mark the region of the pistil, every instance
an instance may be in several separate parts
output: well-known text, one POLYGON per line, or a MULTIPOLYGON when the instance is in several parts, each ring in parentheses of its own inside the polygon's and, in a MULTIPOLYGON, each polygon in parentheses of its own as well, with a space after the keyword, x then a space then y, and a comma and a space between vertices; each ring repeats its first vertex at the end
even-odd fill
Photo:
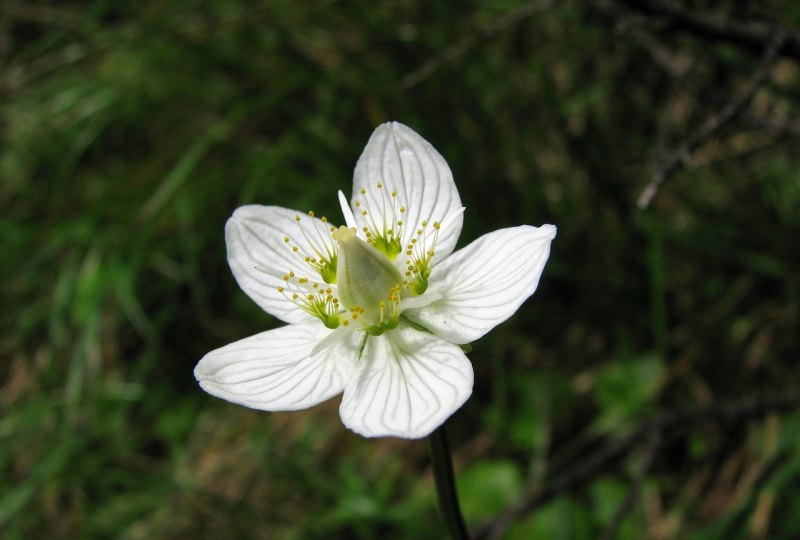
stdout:
POLYGON ((400 311, 400 295, 402 278, 399 272, 386 255, 356 236, 356 229, 342 226, 332 235, 339 245, 339 263, 337 269, 337 286, 339 298, 344 307, 351 312, 353 321, 358 320, 365 331, 373 335, 378 335, 398 325, 400 311))

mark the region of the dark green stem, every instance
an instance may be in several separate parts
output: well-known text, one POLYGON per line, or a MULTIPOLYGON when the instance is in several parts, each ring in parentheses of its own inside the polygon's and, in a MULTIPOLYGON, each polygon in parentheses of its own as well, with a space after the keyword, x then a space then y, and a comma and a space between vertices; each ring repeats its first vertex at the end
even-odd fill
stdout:
POLYGON ((453 540, 470 540, 461 512, 455 487, 455 480, 450 452, 444 426, 444 424, 431 433, 428 438, 432 464, 440 507, 453 540))

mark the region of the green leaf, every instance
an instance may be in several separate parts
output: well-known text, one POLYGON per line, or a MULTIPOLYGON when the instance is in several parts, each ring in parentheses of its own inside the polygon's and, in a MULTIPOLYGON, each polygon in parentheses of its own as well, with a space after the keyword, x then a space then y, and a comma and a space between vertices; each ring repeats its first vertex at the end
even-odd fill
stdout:
POLYGON ((522 488, 522 480, 519 472, 514 464, 509 461, 483 461, 475 464, 457 476, 457 489, 464 517, 470 523, 476 523, 488 518, 500 511, 520 495, 522 488))

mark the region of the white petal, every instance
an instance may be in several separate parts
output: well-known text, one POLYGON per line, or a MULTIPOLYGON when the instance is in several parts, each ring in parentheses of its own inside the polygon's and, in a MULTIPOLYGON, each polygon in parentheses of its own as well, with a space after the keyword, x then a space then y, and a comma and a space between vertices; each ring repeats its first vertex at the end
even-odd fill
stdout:
POLYGON ((360 374, 346 386, 340 408, 340 414, 345 426, 366 437, 391 436, 409 438, 423 438, 440 425, 462 405, 471 394, 473 385, 473 372, 471 364, 459 347, 405 325, 401 326, 379 337, 368 337, 359 362, 360 374))
MULTIPOLYGON (((410 128, 397 122, 382 124, 374 131, 357 163, 355 170, 352 202, 359 230, 373 218, 380 225, 385 217, 390 228, 394 227, 398 219, 404 220, 401 237, 403 247, 407 246, 424 219, 428 222, 428 238, 433 239, 433 221, 443 222, 451 218, 449 225, 440 229, 435 251, 438 257, 445 257, 452 252, 462 228, 463 220, 461 201, 450 170, 444 158, 424 139, 410 128), (366 208, 370 213, 366 218, 359 212, 366 208), (404 205, 407 211, 401 215, 398 209, 404 205), (396 199, 391 198, 392 191, 397 191, 396 199), (362 201, 361 207, 354 206, 357 200, 362 201), (383 189, 377 189, 378 182, 383 184, 383 189), (359 193, 363 187, 366 194, 359 193)), ((432 246, 426 244, 424 252, 432 246)))
POLYGON ((330 331, 323 339, 316 343, 310 354, 311 356, 315 356, 324 350, 339 343, 340 342, 347 339, 350 334, 359 330, 358 326, 352 324, 347 326, 341 325, 334 330, 330 331))
POLYGON ((353 374, 354 367, 360 345, 351 334, 345 339, 312 357, 310 353, 315 345, 330 331, 318 323, 291 325, 255 335, 233 343, 209 353, 201 359, 194 371, 195 377, 206 392, 220 398, 252 408, 271 411, 282 411, 303 409, 312 406, 340 393, 353 374))
POLYGON ((401 299, 400 309, 403 310, 424 307, 440 299, 441 295, 437 293, 425 293, 420 296, 409 297, 401 299))
POLYGON ((278 287, 287 285, 281 277, 293 271, 297 277, 305 277, 313 281, 321 281, 319 274, 303 259, 307 256, 317 258, 335 249, 335 245, 330 236, 329 225, 319 219, 284 208, 271 206, 249 205, 238 208, 227 222, 225 230, 228 262, 239 285, 260 307, 275 317, 290 323, 308 322, 316 319, 278 291, 278 287))
POLYGON ((452 255, 433 268, 429 281, 430 285, 428 291, 441 294, 441 299, 421 308, 408 310, 402 313, 410 320, 425 327, 448 341, 461 344, 474 341, 511 316, 518 308, 535 290, 549 254, 550 244, 556 233, 556 228, 550 224, 541 227, 523 226, 499 230, 485 235, 452 255))

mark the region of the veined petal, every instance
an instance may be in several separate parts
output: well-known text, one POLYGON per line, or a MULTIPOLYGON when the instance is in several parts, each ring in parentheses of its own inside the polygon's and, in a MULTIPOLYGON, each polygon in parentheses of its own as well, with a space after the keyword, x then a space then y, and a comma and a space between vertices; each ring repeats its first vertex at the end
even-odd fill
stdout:
POLYGON ((360 345, 352 334, 345 336, 342 340, 311 357, 311 352, 315 345, 332 331, 318 323, 290 325, 258 334, 233 343, 211 352, 202 358, 196 367, 194 373, 202 388, 211 395, 252 408, 270 411, 287 411, 307 408, 339 394, 352 376, 360 345))
POLYGON ((389 436, 408 438, 423 438, 440 425, 462 405, 471 394, 473 385, 473 372, 471 364, 459 347, 403 324, 392 331, 377 337, 368 337, 359 361, 360 374, 345 387, 340 413, 343 423, 358 434, 368 437, 389 436))
MULTIPOLYGON (((397 122, 384 123, 374 131, 358 161, 355 169, 352 204, 359 231, 366 225, 369 229, 374 225, 399 231, 402 247, 408 246, 413 238, 418 237, 417 230, 427 230, 422 241, 432 244, 434 236, 433 223, 449 220, 448 226, 438 231, 435 250, 437 257, 445 257, 452 252, 461 231, 463 220, 461 201, 450 170, 445 160, 433 146, 410 128, 397 122), (365 210, 369 211, 366 217, 361 213, 365 210), (404 222, 397 228, 398 220, 404 222)), ((432 246, 424 245, 423 253, 432 246)))
MULTIPOLYGON (((320 274, 306 261, 306 257, 319 260, 336 252, 336 245, 330 237, 330 225, 317 218, 281 207, 254 205, 248 205, 237 209, 226 224, 225 233, 228 261, 235 278, 241 288, 265 311, 288 323, 311 322, 316 319, 291 300, 291 293, 281 292, 280 287, 287 288, 287 282, 282 278, 292 272, 294 276, 316 282, 322 282, 320 274)), ((336 285, 324 284, 334 290, 336 285)))
POLYGON ((441 298, 424 307, 408 309, 402 314, 412 321, 423 326, 448 341, 460 344, 474 341, 511 316, 517 309, 535 290, 549 254, 550 244, 556 233, 556 226, 544 225, 540 227, 525 226, 503 229, 487 234, 452 255, 433 268, 430 278, 429 292, 441 294, 441 298))

